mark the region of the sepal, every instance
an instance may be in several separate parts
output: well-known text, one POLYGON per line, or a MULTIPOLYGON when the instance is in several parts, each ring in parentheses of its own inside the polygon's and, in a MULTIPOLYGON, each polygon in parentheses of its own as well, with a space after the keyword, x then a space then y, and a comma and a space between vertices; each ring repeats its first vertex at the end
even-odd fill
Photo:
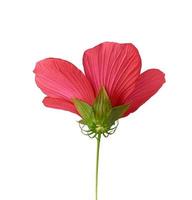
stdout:
POLYGON ((89 125, 89 126, 93 123, 94 115, 92 106, 91 106, 85 102, 81 100, 77 99, 73 99, 73 102, 77 110, 81 116, 82 118, 82 120, 80 120, 80 123, 89 125))
POLYGON ((93 105, 93 109, 95 116, 96 121, 102 122, 106 121, 106 120, 108 117, 109 113, 110 113, 112 108, 110 100, 104 87, 102 87, 99 92, 98 96, 97 96, 95 101, 93 105))
POLYGON ((111 109, 111 113, 110 113, 108 121, 110 126, 117 120, 122 117, 124 113, 128 110, 129 106, 130 105, 121 105, 119 106, 114 107, 111 109))

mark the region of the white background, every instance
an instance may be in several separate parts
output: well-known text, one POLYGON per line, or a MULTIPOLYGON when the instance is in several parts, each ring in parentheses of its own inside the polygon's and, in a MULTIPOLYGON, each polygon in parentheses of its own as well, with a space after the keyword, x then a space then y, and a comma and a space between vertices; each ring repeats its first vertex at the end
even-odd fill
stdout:
POLYGON ((139 50, 143 61, 143 70, 155 67, 165 72, 167 82, 158 93, 136 112, 128 117, 121 120, 116 134, 106 139, 102 139, 99 181, 99 200, 192 200, 192 131, 191 118, 192 112, 191 77, 192 59, 192 34, 191 23, 192 15, 190 1, 149 0, 119 1, 64 0, 44 1, 38 0, 26 1, 20 1, 0 0, 0 129, 0 200, 94 200, 94 194, 96 141, 82 135, 76 122, 80 117, 68 112, 45 108, 41 102, 44 96, 35 84, 33 71, 36 61, 48 57, 59 57, 70 61, 83 70, 82 57, 84 50, 105 41, 124 42, 133 42, 139 50))

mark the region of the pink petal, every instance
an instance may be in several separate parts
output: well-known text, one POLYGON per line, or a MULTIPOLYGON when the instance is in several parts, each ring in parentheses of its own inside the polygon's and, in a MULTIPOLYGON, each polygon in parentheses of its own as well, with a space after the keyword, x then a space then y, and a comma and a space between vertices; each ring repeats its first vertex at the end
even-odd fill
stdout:
POLYGON ((136 86, 134 91, 130 94, 124 103, 130 105, 130 107, 127 113, 125 113, 125 116, 135 111, 150 98, 159 90, 165 81, 165 74, 159 70, 157 69, 150 69, 141 74, 136 82, 136 86))
POLYGON ((71 101, 72 98, 78 98, 85 101, 90 104, 94 101, 94 92, 91 85, 88 80, 82 72, 72 64, 69 62, 64 60, 53 58, 50 58, 39 61, 36 65, 34 72, 36 75, 35 79, 38 86, 45 94, 51 97, 62 98, 66 100, 71 101))
POLYGON ((96 95, 102 86, 104 86, 112 102, 113 106, 118 105, 122 101, 121 99, 125 92, 129 94, 133 91, 135 86, 135 82, 140 74, 141 64, 141 59, 138 51, 133 44, 122 44, 109 42, 102 43, 95 47, 87 50, 84 54, 83 58, 83 62, 85 73, 87 77, 92 84, 94 88, 96 95))
POLYGON ((74 105, 75 104, 73 104, 70 102, 64 99, 56 98, 49 97, 45 97, 43 101, 43 104, 48 107, 59 109, 60 109, 72 112, 76 114, 78 114, 78 113, 74 105))

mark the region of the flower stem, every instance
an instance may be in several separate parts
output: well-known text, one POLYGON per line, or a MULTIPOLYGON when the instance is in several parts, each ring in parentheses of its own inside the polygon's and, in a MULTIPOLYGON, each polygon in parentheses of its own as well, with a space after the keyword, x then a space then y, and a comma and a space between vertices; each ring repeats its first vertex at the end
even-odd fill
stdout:
POLYGON ((99 156, 100 144, 101 134, 98 134, 97 142, 97 146, 96 159, 96 178, 95 182, 96 180, 95 185, 95 200, 98 200, 98 176, 99 162, 99 156))

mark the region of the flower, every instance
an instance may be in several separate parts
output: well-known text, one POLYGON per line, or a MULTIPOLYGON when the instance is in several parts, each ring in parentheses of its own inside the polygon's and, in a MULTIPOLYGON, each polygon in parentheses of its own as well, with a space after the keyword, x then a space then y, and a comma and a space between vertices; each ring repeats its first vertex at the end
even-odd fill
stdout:
POLYGON ((37 62, 34 72, 37 85, 47 96, 43 100, 44 105, 48 107, 60 109, 75 113, 81 116, 82 118, 79 122, 82 132, 90 137, 97 137, 96 167, 96 177, 95 194, 96 200, 98 199, 98 174, 99 152, 101 135, 106 137, 114 133, 117 127, 119 118, 128 116, 129 114, 134 112, 160 89, 165 81, 164 73, 157 69, 150 69, 142 73, 141 72, 141 59, 137 48, 131 43, 122 44, 111 42, 105 42, 85 51, 83 58, 83 62, 85 73, 85 75, 76 67, 71 63, 62 59, 52 58, 48 58, 37 62))
POLYGON ((83 117, 79 124, 87 125, 89 133, 96 133, 96 135, 100 133, 108 135, 111 127, 120 117, 125 117, 136 110, 158 91, 165 81, 164 73, 157 69, 150 69, 142 73, 141 72, 141 59, 137 49, 132 43, 121 44, 113 42, 104 42, 90 49, 86 50, 83 56, 83 64, 85 72, 85 75, 76 67, 68 61, 56 58, 48 58, 37 62, 36 66, 34 70, 36 83, 41 90, 47 95, 43 101, 44 105, 48 107, 60 109, 75 113, 83 117))

